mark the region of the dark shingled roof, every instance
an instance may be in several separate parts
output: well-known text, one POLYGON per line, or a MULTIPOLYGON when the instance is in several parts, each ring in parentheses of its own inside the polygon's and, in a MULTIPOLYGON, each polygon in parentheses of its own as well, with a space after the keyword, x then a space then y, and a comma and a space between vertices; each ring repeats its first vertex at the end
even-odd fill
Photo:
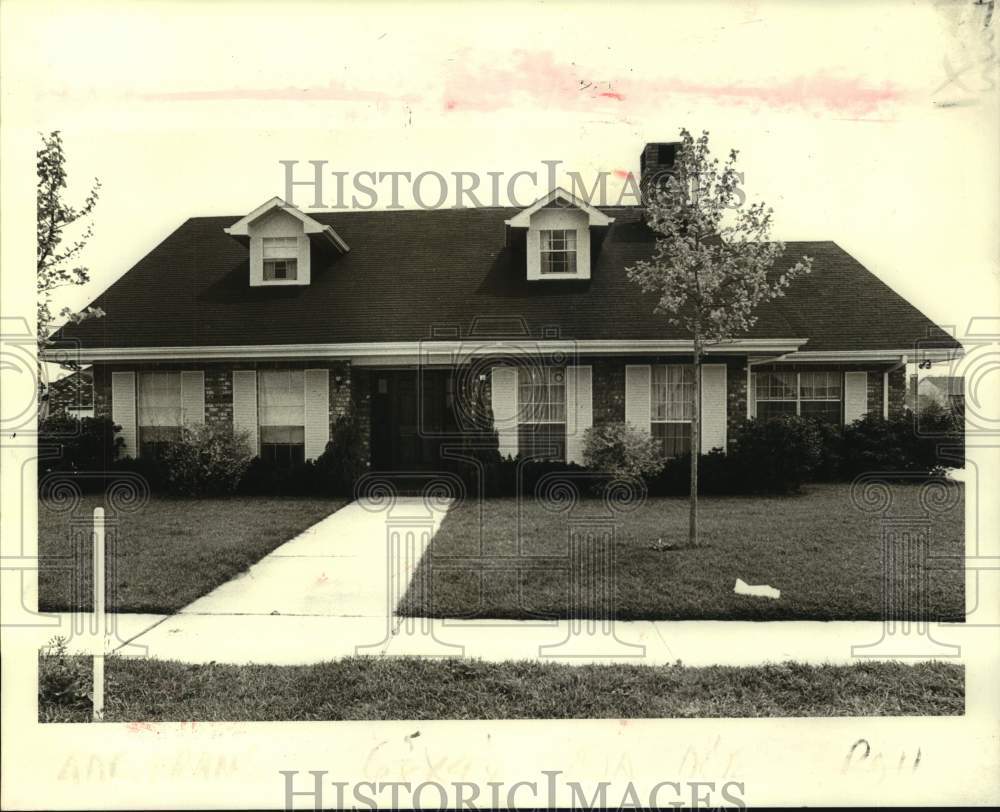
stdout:
MULTIPOLYGON (((523 318, 531 334, 539 337, 544 326, 559 326, 561 337, 576 339, 675 339, 687 337, 653 314, 653 301, 625 278, 624 267, 651 254, 654 236, 642 222, 639 208, 604 208, 616 220, 595 250, 591 281, 526 281, 523 232, 512 231, 510 245, 504 221, 518 212, 507 208, 419 211, 383 211, 310 214, 319 222, 333 226, 352 249, 345 256, 314 253, 311 285, 250 288, 247 247, 223 232, 239 216, 190 218, 93 302, 107 315, 63 328, 60 336, 80 340, 84 347, 131 347, 401 341, 429 339, 434 325, 458 326, 465 337, 475 317, 523 318)), ((808 338, 807 350, 868 350, 908 348, 931 332, 945 346, 958 346, 955 341, 833 242, 790 242, 778 268, 791 265, 803 255, 814 257, 813 273, 795 281, 784 298, 763 305, 749 338, 808 338)))

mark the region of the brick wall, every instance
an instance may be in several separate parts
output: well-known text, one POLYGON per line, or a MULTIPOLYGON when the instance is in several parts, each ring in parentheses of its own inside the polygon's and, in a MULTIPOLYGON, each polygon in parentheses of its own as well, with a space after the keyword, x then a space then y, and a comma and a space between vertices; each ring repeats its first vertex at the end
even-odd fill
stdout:
POLYGON ((349 402, 357 418, 362 439, 363 454, 370 462, 371 412, 371 374, 369 369, 357 367, 350 367, 347 386, 348 394, 344 405, 349 402))
POLYGON ((747 364, 746 359, 735 359, 727 362, 727 445, 732 445, 736 429, 747 417, 747 364))
POLYGON ((224 366, 209 366, 205 370, 205 399, 206 423, 211 426, 222 427, 231 427, 233 422, 233 408, 232 371, 224 366))
POLYGON ((352 372, 350 363, 345 361, 332 364, 329 370, 329 398, 330 420, 331 426, 335 424, 339 418, 347 414, 351 404, 351 390, 352 372))
POLYGON ((594 359, 590 362, 592 370, 593 424, 598 425, 616 422, 623 422, 625 418, 625 362, 620 359, 594 359))
MULTIPOLYGON (((181 364, 95 364, 93 368, 95 414, 111 416, 111 372, 157 369, 199 369, 205 372, 206 421, 212 425, 231 426, 233 418, 232 391, 232 373, 234 369, 275 368, 328 368, 329 372, 331 428, 339 417, 353 410, 359 422, 365 456, 370 455, 371 421, 371 370, 353 366, 347 362, 276 362, 193 363, 181 364)), ((590 364, 593 370, 593 419, 595 425, 625 421, 625 366, 632 363, 689 363, 685 356, 657 357, 580 358, 579 364, 590 364)), ((724 359, 727 364, 727 429, 730 443, 737 427, 747 416, 747 370, 745 358, 709 359, 716 363, 724 359)), ((905 409, 906 386, 905 368, 890 373, 890 415, 897 415, 905 409)), ((882 415, 882 369, 868 368, 868 409, 876 414, 882 415)), ((487 375, 485 393, 486 403, 490 402, 489 379, 487 375)), ((836 369, 860 369, 853 365, 836 369)), ((762 371, 766 367, 754 367, 762 371)))
POLYGON ((889 373, 889 414, 890 418, 898 416, 903 413, 907 406, 906 399, 907 395, 906 390, 906 367, 901 367, 889 373))
POLYGON ((222 427, 231 427, 233 423, 233 369, 295 368, 328 369, 330 390, 329 405, 331 427, 354 404, 362 427, 366 452, 368 448, 370 429, 368 374, 367 370, 353 370, 349 361, 322 362, 304 362, 271 361, 265 362, 129 364, 94 364, 94 395, 95 415, 111 415, 111 373, 115 371, 188 370, 203 370, 205 374, 205 411, 207 424, 222 427))
POLYGON ((868 371, 867 376, 867 411, 870 415, 881 417, 883 413, 883 377, 882 373, 874 371, 868 371))
POLYGON ((105 416, 111 418, 111 366, 94 364, 92 368, 93 376, 93 390, 95 417, 105 416))

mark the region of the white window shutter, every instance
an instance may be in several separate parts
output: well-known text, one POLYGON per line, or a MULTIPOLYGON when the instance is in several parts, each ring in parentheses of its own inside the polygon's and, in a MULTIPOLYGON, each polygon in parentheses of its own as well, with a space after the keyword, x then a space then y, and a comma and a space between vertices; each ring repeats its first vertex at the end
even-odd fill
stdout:
POLYGON ((566 461, 583 465, 583 454, 585 433, 592 426, 593 420, 592 389, 592 366, 567 366, 566 371, 566 408, 567 412, 566 439, 566 461))
POLYGON ((495 427, 498 433, 499 443, 499 451, 502 456, 516 456, 518 452, 518 390, 517 367, 493 367, 491 373, 491 403, 495 427))
POLYGON ((846 426, 865 415, 867 411, 867 386, 868 372, 849 371, 845 373, 844 382, 844 421, 846 426))
POLYGON ((253 455, 259 454, 258 442, 257 374, 255 370, 233 370, 233 420, 234 430, 238 432, 246 432, 248 436, 248 443, 253 455))
POLYGON ((701 430, 701 452, 706 454, 715 448, 726 449, 727 439, 727 368, 725 364, 702 364, 701 430))
POLYGON ((304 375, 305 397, 305 448, 304 455, 306 459, 317 459, 323 453, 330 438, 329 400, 329 371, 325 369, 306 369, 304 375))
POLYGON ((186 425, 201 424, 205 423, 205 377, 203 371, 181 371, 181 380, 182 422, 186 425))
POLYGON ((112 372, 111 376, 112 420, 121 427, 120 435, 124 441, 123 455, 138 457, 136 401, 136 377, 134 372, 112 372))
POLYGON ((296 277, 299 282, 307 284, 310 282, 311 272, 310 264, 311 256, 311 239, 306 235, 302 235, 298 237, 297 273, 296 277))
POLYGON ((647 365, 627 365, 625 372, 625 420, 637 429, 647 434, 651 433, 651 367, 647 365))

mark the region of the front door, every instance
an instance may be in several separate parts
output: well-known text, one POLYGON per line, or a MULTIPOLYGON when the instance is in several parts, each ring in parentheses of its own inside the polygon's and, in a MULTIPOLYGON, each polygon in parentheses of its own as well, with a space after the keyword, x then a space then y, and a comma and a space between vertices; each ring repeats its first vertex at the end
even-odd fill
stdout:
POLYGON ((372 411, 371 439, 373 468, 377 470, 404 471, 440 470, 443 465, 440 446, 445 438, 442 434, 451 432, 454 424, 450 402, 451 370, 422 370, 381 370, 373 372, 371 397, 372 411))

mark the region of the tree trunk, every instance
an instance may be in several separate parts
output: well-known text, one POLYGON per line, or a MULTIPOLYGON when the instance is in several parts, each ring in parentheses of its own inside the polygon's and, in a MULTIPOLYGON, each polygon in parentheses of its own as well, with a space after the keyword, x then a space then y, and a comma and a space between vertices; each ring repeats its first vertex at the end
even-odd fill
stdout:
POLYGON ((689 524, 689 546, 694 547, 699 546, 698 505, 698 467, 700 451, 701 417, 701 396, 702 384, 700 368, 701 364, 701 338, 697 330, 694 337, 693 366, 694 378, 695 382, 691 429, 690 503, 689 524))

